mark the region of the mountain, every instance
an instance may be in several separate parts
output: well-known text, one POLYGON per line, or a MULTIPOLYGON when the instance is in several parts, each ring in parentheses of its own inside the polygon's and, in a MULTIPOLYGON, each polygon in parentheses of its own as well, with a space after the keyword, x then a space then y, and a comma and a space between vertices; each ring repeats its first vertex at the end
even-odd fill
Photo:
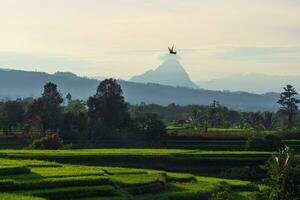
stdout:
POLYGON ((300 76, 278 76, 262 74, 252 73, 250 74, 237 74, 228 76, 221 78, 215 79, 208 81, 201 81, 197 82, 198 86, 202 88, 213 90, 217 90, 240 91, 244 91, 261 94, 272 91, 275 92, 281 92, 283 87, 289 84, 293 85, 296 89, 300 89, 300 76))
MULTIPOLYGON (((120 80, 118 81, 122 88, 126 101, 132 104, 137 104, 144 102, 148 104, 152 103, 154 104, 167 105, 171 103, 175 103, 181 105, 197 104, 202 105, 208 105, 214 100, 218 101, 232 109, 244 111, 275 110, 278 108, 276 104, 279 94, 277 93, 270 93, 261 95, 242 92, 227 92, 188 88, 186 87, 178 87, 149 83, 137 83, 120 80)), ((15 70, 0 70, 0 99, 10 98, 13 99, 17 98, 34 97, 38 97, 41 95, 44 84, 50 81, 57 84, 59 90, 64 97, 68 93, 72 94, 73 99, 78 99, 87 100, 89 96, 95 94, 96 89, 99 84, 98 80, 75 76, 62 76, 62 74, 50 74, 42 72, 35 72, 15 70)))
POLYGON ((198 88, 198 86, 192 81, 182 65, 181 65, 176 56, 177 55, 168 55, 160 66, 154 70, 150 70, 140 75, 132 77, 129 81, 143 83, 156 83, 166 85, 175 86, 179 86, 191 88, 198 88))

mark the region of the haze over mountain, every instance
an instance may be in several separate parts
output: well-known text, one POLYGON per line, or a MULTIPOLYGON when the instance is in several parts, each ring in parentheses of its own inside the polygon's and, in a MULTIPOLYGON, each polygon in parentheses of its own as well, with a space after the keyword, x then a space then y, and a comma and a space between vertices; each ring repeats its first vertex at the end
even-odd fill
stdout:
MULTIPOLYGON (((126 101, 133 104, 138 104, 142 102, 149 104, 151 103, 163 105, 167 105, 171 103, 175 103, 181 105, 187 105, 191 104, 206 105, 210 104, 214 99, 229 107, 236 110, 248 111, 269 110, 275 110, 279 107, 276 104, 279 94, 275 93, 271 93, 260 95, 243 92, 224 92, 199 89, 195 89, 184 87, 178 87, 149 83, 138 83, 119 80, 119 83, 123 90, 126 101)), ((59 72, 59 73, 50 74, 42 72, 35 72, 15 70, 0 70, 0 99, 10 98, 13 99, 21 97, 39 97, 42 92, 44 84, 50 81, 57 84, 59 90, 64 97, 67 93, 71 93, 73 99, 78 99, 87 100, 89 96, 95 94, 96 89, 99 84, 99 80, 80 77, 72 73, 59 72)))
POLYGON ((300 90, 300 76, 279 76, 263 74, 253 73, 248 74, 237 74, 207 81, 197 81, 198 86, 205 89, 214 90, 242 91, 254 93, 261 94, 269 92, 281 92, 283 87, 289 84, 293 85, 296 89, 300 90))
POLYGON ((143 83, 156 83, 166 85, 175 86, 179 86, 193 88, 198 88, 198 86, 192 81, 182 65, 180 64, 179 59, 177 55, 167 55, 164 59, 163 63, 157 68, 154 70, 150 70, 140 75, 134 76, 128 81, 143 83))

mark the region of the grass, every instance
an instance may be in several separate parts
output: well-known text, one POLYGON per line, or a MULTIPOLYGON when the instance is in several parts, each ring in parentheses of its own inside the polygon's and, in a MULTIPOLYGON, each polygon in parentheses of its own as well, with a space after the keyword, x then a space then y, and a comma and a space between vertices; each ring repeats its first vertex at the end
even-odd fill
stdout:
MULTIPOLYGON (((29 168, 30 172, 26 174, 12 174, 0 175, 0 199, 16 199, 27 200, 58 199, 96 200, 144 200, 159 199, 163 200, 172 199, 207 199, 212 192, 219 191, 221 185, 225 183, 234 188, 234 192, 252 192, 248 186, 250 182, 246 181, 224 179, 200 176, 196 176, 192 174, 182 173, 167 172, 159 170, 141 169, 116 167, 98 166, 90 166, 66 164, 61 164, 53 162, 23 159, 12 159, 0 158, 0 167, 4 167, 16 165, 25 166, 29 168)), ((130 152, 135 152, 138 150, 130 150, 130 152)), ((98 152, 95 149, 91 152, 98 152)))

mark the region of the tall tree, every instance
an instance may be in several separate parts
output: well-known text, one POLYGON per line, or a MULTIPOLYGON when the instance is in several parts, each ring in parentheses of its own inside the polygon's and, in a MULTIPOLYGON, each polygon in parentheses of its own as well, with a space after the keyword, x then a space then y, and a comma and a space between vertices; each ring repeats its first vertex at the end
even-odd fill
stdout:
POLYGON ((298 108, 297 104, 300 103, 300 100, 296 98, 298 95, 298 94, 295 90, 292 85, 288 85, 282 89, 284 89, 284 90, 280 95, 279 100, 276 102, 281 105, 280 110, 287 114, 287 128, 290 129, 293 127, 294 123, 294 119, 295 115, 297 112, 298 108))
POLYGON ((62 108, 60 105, 63 101, 63 99, 57 89, 57 86, 50 82, 44 86, 44 90, 41 97, 33 101, 29 107, 27 113, 29 123, 37 125, 39 129, 43 132, 47 130, 56 131, 59 127, 62 117, 62 108))
POLYGON ((72 100, 72 97, 70 93, 69 92, 66 96, 66 98, 69 104, 72 100))
POLYGON ((57 89, 57 85, 51 82, 49 82, 44 85, 44 90, 42 94, 42 98, 48 100, 46 101, 51 101, 57 105, 61 104, 63 101, 63 99, 61 95, 58 91, 57 89))
MULTIPOLYGON (((88 99, 87 103, 88 109, 88 114, 93 127, 97 129, 104 128, 106 132, 110 132, 116 129, 121 128, 124 123, 128 117, 127 106, 124 99, 122 92, 121 86, 117 82, 116 80, 112 79, 106 79, 101 82, 96 91, 96 94, 88 99), (94 124, 97 123, 98 125, 94 124)), ((100 130, 93 130, 98 132, 100 130)))

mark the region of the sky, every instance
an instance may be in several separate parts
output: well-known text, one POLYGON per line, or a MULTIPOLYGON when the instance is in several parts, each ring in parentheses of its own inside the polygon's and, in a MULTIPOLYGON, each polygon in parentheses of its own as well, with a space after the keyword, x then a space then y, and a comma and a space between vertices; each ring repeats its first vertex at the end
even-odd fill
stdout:
POLYGON ((167 46, 174 44, 186 70, 194 81, 205 80, 241 73, 262 73, 272 75, 300 75, 300 0, 294 0, 166 0, 31 0, 0 0, 0 68, 18 69, 49 72, 62 71, 70 71, 82 76, 91 76, 112 77, 126 80, 133 76, 155 68, 161 63, 164 56, 167 52, 167 46))

